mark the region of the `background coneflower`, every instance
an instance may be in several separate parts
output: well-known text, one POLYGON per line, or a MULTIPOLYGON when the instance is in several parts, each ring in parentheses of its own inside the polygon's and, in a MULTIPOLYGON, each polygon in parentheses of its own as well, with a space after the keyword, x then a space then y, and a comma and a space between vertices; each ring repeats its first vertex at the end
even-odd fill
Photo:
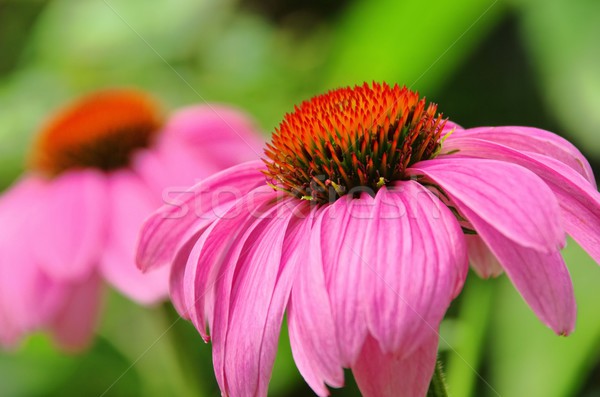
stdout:
POLYGON ((148 305, 164 300, 167 296, 168 268, 142 275, 134 265, 134 255, 137 232, 143 220, 156 208, 183 186, 239 161, 255 158, 260 139, 249 119, 240 112, 226 107, 213 105, 191 107, 177 111, 164 122, 158 107, 147 94, 134 90, 115 90, 94 93, 81 99, 54 116, 38 136, 32 152, 30 169, 0 198, 1 250, 0 265, 0 340, 3 345, 14 345, 25 334, 39 329, 51 331, 59 345, 68 350, 83 348, 93 335, 103 279, 135 302, 148 305), (222 145, 230 149, 222 153, 222 145))

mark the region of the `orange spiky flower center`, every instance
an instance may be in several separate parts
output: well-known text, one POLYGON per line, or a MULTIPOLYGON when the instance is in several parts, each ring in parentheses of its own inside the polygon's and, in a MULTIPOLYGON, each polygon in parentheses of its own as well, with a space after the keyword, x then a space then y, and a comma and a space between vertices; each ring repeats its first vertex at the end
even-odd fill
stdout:
POLYGON ((31 167, 49 176, 55 176, 67 170, 78 168, 93 168, 108 171, 128 166, 133 151, 150 146, 162 124, 162 120, 159 109, 153 100, 146 94, 133 90, 122 89, 102 91, 83 98, 60 112, 46 124, 37 138, 31 158, 31 167))
POLYGON ((296 197, 321 203, 331 202, 346 194, 356 194, 366 191, 373 194, 383 186, 406 178, 405 169, 418 161, 433 158, 439 152, 441 132, 445 123, 435 104, 426 104, 426 100, 407 88, 374 83, 370 85, 366 84, 361 86, 337 89, 304 102, 291 113, 286 115, 274 134, 265 151, 266 174, 274 188, 286 191, 296 197))

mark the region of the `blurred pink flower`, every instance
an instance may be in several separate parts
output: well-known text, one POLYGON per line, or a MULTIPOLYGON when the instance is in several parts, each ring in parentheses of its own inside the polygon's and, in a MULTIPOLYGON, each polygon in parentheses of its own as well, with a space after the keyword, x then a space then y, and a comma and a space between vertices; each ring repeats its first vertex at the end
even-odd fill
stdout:
POLYGON ((143 229, 137 263, 147 271, 172 263, 171 297, 181 315, 192 321, 205 340, 212 339, 215 373, 224 396, 266 396, 283 315, 286 310, 291 344, 296 364, 309 385, 320 396, 328 395, 327 386, 343 386, 343 367, 351 368, 363 395, 375 397, 425 396, 433 372, 438 344, 438 327, 451 301, 461 291, 470 261, 477 272, 485 277, 505 272, 541 320, 559 334, 571 333, 575 319, 575 304, 571 280, 559 251, 565 245, 565 229, 596 259, 600 260, 600 198, 587 160, 568 142, 549 132, 521 127, 463 129, 436 116, 436 109, 405 88, 366 84, 361 87, 339 89, 309 100, 287 115, 266 148, 266 160, 241 164, 208 178, 148 219, 143 229))
POLYGON ((55 116, 39 135, 32 152, 30 169, 0 199, 0 342, 5 346, 14 345, 25 333, 40 329, 49 329, 63 349, 83 348, 92 336, 99 305, 102 280, 106 281, 128 297, 142 304, 152 304, 167 297, 169 268, 165 268, 143 274, 137 269, 134 262, 137 233, 143 221, 153 210, 197 180, 240 162, 257 158, 262 143, 250 120, 237 110, 216 105, 194 106, 176 111, 164 125, 158 107, 146 94, 131 90, 110 90, 93 94, 78 101, 55 116))

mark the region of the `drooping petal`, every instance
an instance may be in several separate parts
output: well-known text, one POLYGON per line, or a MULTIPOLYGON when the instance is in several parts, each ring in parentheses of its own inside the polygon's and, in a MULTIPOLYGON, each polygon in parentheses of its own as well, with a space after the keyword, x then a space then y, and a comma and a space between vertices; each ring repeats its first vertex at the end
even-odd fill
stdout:
POLYGON ((148 270, 152 268, 171 263, 179 247, 183 244, 192 236, 207 226, 238 199, 265 181, 264 176, 260 171, 265 165, 260 161, 254 161, 235 166, 212 176, 201 182, 192 188, 176 197, 165 197, 168 201, 143 224, 137 257, 137 264, 143 270, 148 270))
POLYGON ((363 397, 425 397, 435 368, 438 340, 438 336, 434 333, 427 337, 424 343, 409 356, 402 356, 401 354, 383 353, 376 340, 370 337, 367 340, 356 363, 352 368, 355 378, 363 397))
MULTIPOLYGON (((221 222, 217 220, 190 239, 179 249, 173 263, 170 284, 170 296, 176 298, 177 305, 175 307, 183 317, 188 318, 196 328, 205 342, 210 342, 210 337, 206 326, 212 326, 214 314, 214 290, 219 271, 224 262, 227 251, 221 252, 212 248, 212 244, 217 246, 227 240, 223 239, 216 241, 213 232, 221 222), (185 256, 186 250, 189 250, 189 255, 185 256)), ((244 226, 248 219, 239 217, 236 226, 240 227, 244 226)), ((233 239, 219 248, 230 249, 233 239)), ((239 229, 232 229, 235 236, 239 236, 239 229)))
POLYGON ((166 297, 168 292, 168 280, 169 268, 166 267, 143 273, 137 267, 135 263, 135 251, 139 231, 143 222, 158 206, 159 202, 147 186, 134 174, 126 169, 112 173, 108 178, 109 206, 108 212, 109 216, 107 241, 103 251, 100 263, 100 270, 105 279, 120 291, 132 299, 143 304, 150 304, 166 297))
POLYGON ((565 243, 565 235, 561 223, 558 202, 552 191, 540 178, 530 171, 520 166, 500 161, 492 160, 464 158, 454 158, 450 156, 416 163, 410 170, 412 175, 425 175, 436 183, 449 195, 473 211, 486 222, 493 225, 501 233, 511 240, 523 246, 535 249, 541 252, 550 253, 562 248, 565 243))
MULTIPOLYGON (((191 320, 205 340, 209 339, 206 330, 207 324, 212 330, 215 304, 215 289, 217 281, 226 275, 231 263, 237 263, 245 237, 245 232, 278 196, 269 186, 263 186, 250 192, 236 202, 196 237, 196 241, 190 252, 185 271, 181 274, 183 279, 172 284, 176 288, 183 288, 184 306, 191 320)), ((219 304, 228 304, 226 300, 222 299, 219 304)))
POLYGON ((105 242, 106 232, 107 203, 108 203, 105 177, 100 172, 89 170, 67 172, 59 176, 47 184, 43 201, 31 222, 36 225, 38 237, 32 247, 39 264, 51 277, 63 280, 74 280, 87 278, 94 267, 99 261, 100 251, 105 242))
POLYGON ((366 257, 364 246, 373 243, 367 233, 367 229, 372 217, 371 211, 374 205, 374 199, 367 194, 363 194, 359 199, 352 199, 347 195, 342 197, 325 209, 322 215, 321 232, 321 252, 326 284, 330 299, 333 318, 335 325, 338 344, 343 365, 348 368, 354 363, 361 349, 368 332, 367 322, 368 298, 371 294, 373 282, 375 275, 372 268, 373 259, 366 257))
POLYGON ((542 322, 561 335, 568 335, 574 329, 576 313, 575 299, 571 279, 563 259, 558 250, 553 253, 548 254, 524 247, 509 240, 495 229, 495 225, 488 224, 467 207, 457 203, 460 209, 473 225, 478 234, 498 259, 510 279, 520 293, 542 322))
MULTIPOLYGON (((228 313, 215 308, 215 325, 219 322, 219 316, 228 315, 227 335, 224 341, 223 354, 224 370, 229 393, 233 396, 266 396, 277 347, 284 311, 287 304, 295 273, 296 264, 303 258, 295 251, 297 243, 290 235, 294 230, 287 233, 290 222, 298 222, 297 216, 306 216, 300 212, 295 214, 294 209, 297 205, 303 206, 308 203, 297 204, 293 199, 286 199, 281 204, 277 204, 262 222, 253 231, 246 241, 238 261, 230 270, 235 273, 232 284, 217 282, 217 296, 223 296, 223 289, 231 289, 230 294, 231 303, 228 313)), ((219 342, 215 337, 214 344, 219 342)), ((220 300, 216 305, 221 306, 220 300)))
POLYGON ((478 139, 467 138, 453 140, 449 145, 452 150, 459 150, 464 155, 476 157, 492 158, 515 163, 527 168, 535 173, 547 183, 558 199, 560 205, 563 222, 566 231, 593 257, 596 262, 600 263, 600 195, 592 184, 569 166, 562 162, 550 157, 530 152, 521 152, 506 146, 478 139))
POLYGON ((409 356, 420 346, 432 330, 437 330, 442 319, 452 300, 462 288, 468 270, 466 248, 461 228, 451 211, 433 194, 415 181, 400 181, 392 189, 382 188, 377 193, 371 219, 367 227, 367 243, 360 252, 361 257, 368 258, 366 265, 374 275, 371 295, 362 297, 368 304, 367 316, 370 333, 379 343, 384 353, 394 353, 398 356, 409 356))
POLYGON ((467 243, 469 261, 471 266, 478 275, 483 278, 497 277, 504 271, 497 259, 478 235, 464 235, 467 243))
POLYGON ((0 330, 0 343, 14 345, 23 334, 37 329, 52 316, 62 296, 62 283, 52 281, 39 267, 31 248, 32 241, 22 236, 35 236, 39 232, 34 221, 46 191, 46 181, 34 176, 25 176, 0 198, 0 253, 0 320, 3 324, 0 330))
MULTIPOLYGON (((236 340, 246 346, 245 339, 234 337, 230 342, 229 335, 233 328, 230 322, 236 322, 237 317, 234 313, 247 319, 248 312, 238 310, 245 308, 257 311, 255 316, 267 315, 264 300, 261 309, 256 308, 251 300, 246 301, 238 295, 244 292, 243 283, 246 275, 251 277, 257 269, 252 267, 260 263, 259 269, 275 266, 276 258, 281 255, 281 248, 278 244, 279 239, 283 240, 285 228, 271 228, 271 220, 289 221, 289 217, 273 217, 278 206, 273 202, 278 196, 271 188, 266 186, 256 189, 234 205, 239 212, 228 211, 227 217, 218 221, 203 245, 202 252, 199 256, 199 268, 195 276, 196 280, 193 287, 196 310, 192 318, 199 317, 199 326, 204 310, 210 327, 213 346, 213 363, 217 380, 223 392, 227 395, 252 395, 265 387, 262 376, 264 372, 248 363, 246 376, 237 369, 231 367, 230 358, 244 351, 235 345, 236 340), (262 255, 267 255, 257 262, 248 261, 246 256, 250 254, 259 255, 255 248, 261 244, 262 255), (269 238, 262 238, 262 233, 270 229, 269 238), (270 246, 267 250, 259 241, 270 246)), ((272 283, 276 281, 278 273, 277 269, 268 273, 260 271, 264 279, 262 291, 254 295, 255 299, 271 297, 275 292, 272 283)), ((260 327, 260 320, 255 323, 260 327)))
POLYGON ((298 232, 306 236, 300 242, 299 250, 306 254, 308 259, 299 265, 288 308, 288 321, 290 341, 295 362, 301 374, 312 389, 321 397, 330 395, 325 384, 335 387, 343 387, 344 377, 329 297, 326 289, 321 248, 321 232, 323 217, 323 211, 315 212, 316 221, 313 228, 307 221, 304 226, 307 230, 298 232))
POLYGON ((170 294, 175 303, 175 307, 182 317, 188 318, 195 326, 205 342, 211 341, 206 327, 212 327, 214 315, 214 295, 215 285, 221 268, 225 263, 232 245, 241 235, 242 228, 250 222, 248 218, 240 215, 241 203, 236 203, 225 215, 224 220, 218 219, 201 231, 182 246, 175 257, 171 274, 170 287, 170 294), (230 217, 229 214, 235 211, 235 215, 230 217), (229 230, 233 233, 226 234, 229 230), (184 253, 189 250, 189 255, 184 253))
POLYGON ((462 158, 456 159, 433 160, 422 166, 418 166, 418 172, 425 174, 442 188, 458 211, 467 219, 481 238, 497 258, 516 288, 541 320, 559 334, 569 334, 574 327, 575 313, 575 304, 570 277, 557 247, 554 251, 544 252, 525 246, 518 236, 530 236, 522 231, 538 229, 541 233, 554 226, 554 222, 559 216, 555 208, 556 202, 548 198, 547 192, 549 188, 534 174, 520 166, 498 161, 462 158), (490 203, 497 203, 496 216, 489 216, 494 207, 485 208, 486 193, 490 203), (517 181, 525 186, 526 195, 519 191, 517 181), (515 231, 505 228, 514 223, 515 231), (506 202, 511 203, 513 208, 503 206, 506 202), (477 173, 481 179, 473 177, 473 172, 477 173), (524 209, 531 212, 530 217, 525 214, 524 209), (543 214, 550 219, 545 219, 539 215, 543 214), (501 222, 500 217, 506 218, 501 222), (480 200, 473 200, 474 196, 480 200), (464 176, 461 180, 459 174, 464 176))
MULTIPOLYGON (((595 181, 592 169, 587 160, 575 146, 565 139, 551 132, 536 128, 517 126, 501 126, 499 127, 480 127, 463 130, 449 138, 445 143, 450 144, 453 139, 472 138, 481 139, 503 145, 519 151, 523 151, 535 153, 551 157, 567 165, 579 173, 595 186, 595 181)), ((444 145, 444 151, 446 151, 446 145, 444 145)))
POLYGON ((208 163, 214 164, 220 169, 224 169, 246 161, 256 160, 262 156, 264 143, 255 124, 249 117, 239 110, 229 107, 211 104, 203 106, 194 106, 182 109, 173 114, 165 128, 164 135, 169 138, 177 138, 194 151, 195 156, 203 159, 208 163))
POLYGON ((6 239, 2 238, 2 244, 9 244, 3 247, 0 259, 0 311, 3 315, 7 330, 11 330, 15 343, 21 334, 38 329, 52 317, 60 303, 64 300, 64 284, 49 278, 37 265, 27 241, 22 239, 23 231, 18 228, 11 231, 18 233, 6 239))
POLYGON ((88 279, 73 285, 69 293, 64 299, 62 308, 56 314, 50 324, 50 329, 57 344, 63 349, 69 351, 79 351, 88 346, 92 339, 98 318, 101 299, 101 279, 95 274, 91 274, 88 279))
POLYGON ((558 173, 562 176, 557 178, 553 181, 548 181, 549 186, 553 189, 559 200, 561 207, 564 226, 567 233, 572 236, 595 261, 600 265, 600 193, 581 178, 559 162, 548 159, 544 159, 537 155, 535 158, 547 164, 558 173))
MULTIPOLYGON (((181 317, 191 321, 190 312, 186 303, 186 296, 187 290, 185 287, 186 272, 190 272, 192 270, 187 266, 192 250, 196 244, 198 237, 189 239, 178 251, 171 266, 169 280, 170 299, 174 307, 181 317)), ((167 269, 169 268, 165 266, 161 268, 167 269)))

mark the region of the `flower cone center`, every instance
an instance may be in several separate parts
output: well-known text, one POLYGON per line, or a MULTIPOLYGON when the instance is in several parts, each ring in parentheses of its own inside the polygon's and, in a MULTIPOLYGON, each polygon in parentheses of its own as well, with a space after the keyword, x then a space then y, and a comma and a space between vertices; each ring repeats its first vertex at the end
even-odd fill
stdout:
POLYGON ((57 114, 48 122, 39 135, 35 144, 31 160, 33 168, 49 176, 55 176, 68 169, 81 168, 94 168, 108 171, 129 165, 131 154, 137 149, 148 147, 159 130, 162 122, 159 110, 154 101, 145 94, 132 90, 110 90, 93 94, 80 100, 57 114))
POLYGON ((321 203, 331 202, 346 194, 355 194, 359 190, 374 193, 383 186, 394 181, 405 179, 405 169, 418 161, 433 158, 439 150, 441 132, 445 123, 435 104, 426 104, 426 100, 407 88, 374 83, 370 85, 366 84, 361 86, 337 89, 304 102, 287 115, 276 130, 265 152, 267 169, 265 173, 275 188, 286 191, 296 197, 321 203))

